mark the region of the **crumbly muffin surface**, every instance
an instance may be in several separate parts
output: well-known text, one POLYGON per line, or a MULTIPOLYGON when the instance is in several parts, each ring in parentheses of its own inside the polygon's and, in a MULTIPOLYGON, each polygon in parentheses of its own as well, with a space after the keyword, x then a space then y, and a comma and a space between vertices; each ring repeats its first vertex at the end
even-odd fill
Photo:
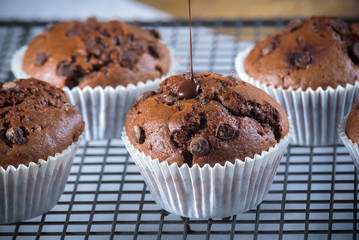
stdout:
POLYGON ((190 79, 190 72, 178 75, 172 76, 162 82, 157 92, 146 92, 135 102, 132 108, 128 113, 126 121, 126 132, 131 143, 141 151, 153 158, 157 158, 161 161, 166 161, 170 164, 176 162, 180 166, 186 163, 190 166, 197 164, 201 166, 208 164, 213 166, 217 163, 223 165, 228 161, 234 163, 236 159, 244 160, 247 156, 252 157, 273 146, 289 132, 289 124, 285 112, 277 102, 263 91, 232 76, 224 76, 212 73, 201 73, 195 74, 199 87, 197 97, 189 99, 180 99, 177 94, 179 88, 185 80, 190 79))
POLYGON ((61 152, 74 142, 78 140, 84 129, 84 123, 81 116, 76 107, 70 104, 65 94, 62 90, 44 82, 34 79, 17 79, 12 82, 0 83, 0 167, 6 168, 10 165, 16 167, 20 164, 28 165, 31 161, 37 163, 40 158, 46 160, 48 156, 53 156, 57 153, 61 152))
POLYGON ((88 86, 93 87, 100 86, 104 87, 109 86, 115 87, 119 85, 126 86, 131 83, 136 85, 139 82, 160 77, 168 72, 170 61, 170 54, 168 49, 164 44, 159 41, 160 35, 156 30, 145 30, 138 26, 127 24, 117 20, 113 20, 106 22, 99 22, 94 18, 90 18, 83 22, 67 22, 54 25, 50 25, 40 34, 33 39, 29 44, 24 57, 22 66, 25 72, 34 77, 51 83, 59 87, 67 86, 70 88, 77 86, 81 88, 88 86))
POLYGON ((347 120, 345 132, 348 138, 354 142, 355 143, 359 144, 359 99, 353 106, 351 111, 349 115, 347 120))
POLYGON ((255 79, 263 83, 277 87, 281 86, 285 89, 291 87, 295 89, 301 88, 303 90, 310 88, 315 90, 321 86, 324 90, 328 87, 335 88, 340 85, 344 87, 347 83, 352 84, 359 80, 359 24, 349 24, 336 17, 314 17, 304 22, 298 19, 292 21, 281 31, 270 36, 257 44, 249 54, 245 60, 245 68, 248 74, 255 79))

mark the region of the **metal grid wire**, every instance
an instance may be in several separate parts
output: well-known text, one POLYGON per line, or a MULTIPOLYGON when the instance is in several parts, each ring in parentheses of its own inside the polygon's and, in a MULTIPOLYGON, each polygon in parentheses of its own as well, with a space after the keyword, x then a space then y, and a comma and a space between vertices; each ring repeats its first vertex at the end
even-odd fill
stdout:
MULTIPOLYGON (((269 193, 257 209, 226 219, 182 219, 178 216, 166 213, 157 206, 147 188, 136 166, 126 150, 121 140, 115 139, 106 141, 91 141, 83 143, 78 151, 64 192, 58 204, 48 213, 33 219, 20 223, 0 226, 0 239, 242 239, 358 239, 358 176, 351 159, 343 145, 320 147, 308 147, 290 146, 282 160, 269 193)), ((237 53, 250 42, 257 41, 283 26, 284 20, 266 20, 206 21, 194 20, 193 25, 193 39, 194 71, 209 71, 227 74, 234 70, 234 60, 237 53)), ((0 22, 0 81, 8 81, 13 79, 9 69, 11 56, 19 47, 25 44, 36 34, 40 32, 46 23, 36 22, 0 22)), ((145 22, 137 23, 145 27, 156 28, 162 33, 164 42, 174 48, 180 59, 181 65, 179 72, 189 70, 189 35, 186 21, 171 21, 167 22, 145 22)))

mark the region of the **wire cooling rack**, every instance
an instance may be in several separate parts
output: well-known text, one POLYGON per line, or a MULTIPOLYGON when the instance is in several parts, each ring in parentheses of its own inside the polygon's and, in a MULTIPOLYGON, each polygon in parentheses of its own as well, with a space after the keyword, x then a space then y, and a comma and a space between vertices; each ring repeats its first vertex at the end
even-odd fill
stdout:
MULTIPOLYGON (((0 226, 0 239, 224 239, 297 239, 358 239, 358 176, 351 159, 343 145, 319 147, 290 146, 282 160, 268 195, 257 208, 227 219, 183 219, 176 215, 166 213, 156 205, 137 168, 120 139, 113 140, 84 142, 78 151, 64 192, 58 204, 48 213, 33 219, 20 223, 0 226)), ((194 68, 196 72, 207 71, 227 74, 234 70, 234 60, 237 53, 250 42, 256 42, 284 25, 286 21, 280 20, 193 21, 193 44, 194 68)), ((0 22, 0 81, 9 81, 13 79, 9 66, 12 54, 21 46, 25 44, 46 25, 42 22, 0 22)), ((162 33, 164 42, 174 48, 180 59, 181 65, 179 72, 190 69, 188 21, 170 21, 168 22, 144 22, 136 23, 145 27, 156 28, 162 33)))

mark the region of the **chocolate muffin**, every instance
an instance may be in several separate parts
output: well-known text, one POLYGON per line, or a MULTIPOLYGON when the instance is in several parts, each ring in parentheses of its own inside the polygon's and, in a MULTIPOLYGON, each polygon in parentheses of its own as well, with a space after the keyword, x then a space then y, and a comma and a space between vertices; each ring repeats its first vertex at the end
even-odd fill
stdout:
POLYGON ((348 138, 353 142, 359 144, 359 99, 353 106, 353 107, 348 117, 345 129, 345 132, 348 138))
POLYGON ((22 66, 23 70, 31 76, 51 83, 59 87, 63 87, 67 86, 71 88, 78 86, 81 88, 88 86, 93 87, 100 86, 104 87, 109 86, 115 87, 119 85, 125 86, 131 83, 136 85, 138 82, 152 80, 158 78, 167 73, 170 65, 170 54, 168 49, 164 44, 159 41, 160 37, 159 31, 151 30, 145 30, 140 27, 122 22, 117 20, 113 20, 106 22, 98 22, 96 18, 92 17, 83 22, 67 22, 49 26, 40 34, 33 39, 29 44, 24 56, 22 66))
POLYGON ((84 129, 84 122, 76 107, 70 104, 64 92, 60 89, 45 82, 31 78, 29 79, 17 79, 12 82, 0 83, 0 167, 7 168, 10 164, 16 168, 20 164, 28 165, 31 161, 42 159, 46 160, 48 156, 53 156, 57 153, 61 152, 73 143, 77 141, 84 129))
POLYGON ((277 102, 263 91, 232 76, 224 76, 212 73, 198 73, 194 76, 198 83, 198 94, 192 98, 183 98, 176 92, 191 76, 190 72, 178 75, 172 76, 162 82, 157 92, 145 92, 135 103, 127 115, 126 124, 126 133, 131 143, 138 149, 153 158, 158 158, 161 162, 166 161, 170 164, 175 162, 180 166, 186 163, 190 166, 197 164, 202 167, 206 164, 213 166, 217 163, 224 165, 227 160, 234 163, 236 158, 244 161, 245 157, 252 157, 256 154, 260 154, 264 151, 275 145, 289 132, 289 126, 288 119, 284 111, 277 102))
POLYGON ((337 17, 313 17, 303 22, 298 19, 293 20, 281 31, 270 36, 256 45, 246 58, 244 65, 248 75, 257 80, 268 85, 279 87, 305 90, 309 88, 315 90, 320 87, 326 89, 329 87, 335 88, 340 85, 344 87, 347 83, 352 84, 359 80, 359 24, 349 24, 337 17))

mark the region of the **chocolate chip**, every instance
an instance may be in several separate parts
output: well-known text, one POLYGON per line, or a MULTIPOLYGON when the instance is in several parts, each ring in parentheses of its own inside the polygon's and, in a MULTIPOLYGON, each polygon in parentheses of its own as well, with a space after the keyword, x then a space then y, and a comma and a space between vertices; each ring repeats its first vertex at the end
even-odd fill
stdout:
POLYGON ((67 33, 66 36, 71 38, 72 37, 76 35, 78 30, 77 29, 76 27, 70 27, 70 28, 67 33))
POLYGON ((359 110, 359 101, 357 101, 356 105, 356 109, 359 110))
POLYGON ((231 125, 224 123, 220 123, 217 128, 216 131, 216 137, 223 140, 227 140, 232 139, 235 135, 236 131, 235 130, 231 125))
POLYGON ((190 151, 193 155, 202 156, 206 156, 209 152, 210 149, 209 146, 208 140, 202 137, 198 137, 193 140, 192 141, 190 145, 190 151))
POLYGON ((159 58, 159 54, 158 47, 155 45, 151 46, 149 46, 148 49, 148 51, 151 56, 155 58, 159 58))
POLYGON ((25 143, 26 142, 26 138, 23 136, 24 134, 22 129, 17 127, 13 127, 8 129, 5 134, 7 139, 13 144, 17 144, 21 145, 25 143))
POLYGON ((302 21, 299 19, 297 18, 292 20, 287 24, 286 29, 288 32, 292 32, 299 28, 302 24, 302 21))
POLYGON ((133 137, 136 142, 140 144, 144 143, 146 136, 145 137, 145 132, 143 128, 138 126, 134 126, 133 131, 133 137))
POLYGON ((66 60, 65 61, 61 61, 58 65, 57 69, 57 73, 62 76, 69 77, 71 77, 74 73, 75 68, 74 67, 72 63, 66 60))
POLYGON ((294 57, 294 63, 297 67, 301 68, 305 68, 306 66, 310 64, 311 60, 311 58, 309 54, 307 53, 296 53, 294 57))
POLYGON ((156 92, 152 91, 148 91, 144 92, 140 95, 139 99, 141 99, 143 101, 152 96, 156 94, 156 92))
POLYGON ((355 57, 359 60, 359 43, 355 43, 353 47, 353 53, 355 57))
POLYGON ((131 68, 135 65, 136 61, 135 57, 131 54, 132 53, 128 51, 124 51, 121 57, 120 62, 121 67, 127 68, 131 68))
POLYGON ((2 85, 2 89, 6 91, 10 89, 16 88, 18 86, 13 82, 6 82, 2 85))
POLYGON ((157 39, 161 39, 161 34, 155 29, 151 29, 150 28, 149 33, 157 39))
POLYGON ((41 66, 46 62, 47 58, 47 57, 45 52, 39 52, 36 56, 35 61, 35 65, 40 66, 41 66))
POLYGON ((268 43, 262 50, 262 55, 265 56, 269 55, 275 48, 276 47, 274 43, 272 42, 268 43))
POLYGON ((342 20, 343 19, 337 18, 339 19, 332 19, 329 21, 329 25, 333 28, 333 30, 341 34, 346 34, 347 30, 347 23, 342 20))

